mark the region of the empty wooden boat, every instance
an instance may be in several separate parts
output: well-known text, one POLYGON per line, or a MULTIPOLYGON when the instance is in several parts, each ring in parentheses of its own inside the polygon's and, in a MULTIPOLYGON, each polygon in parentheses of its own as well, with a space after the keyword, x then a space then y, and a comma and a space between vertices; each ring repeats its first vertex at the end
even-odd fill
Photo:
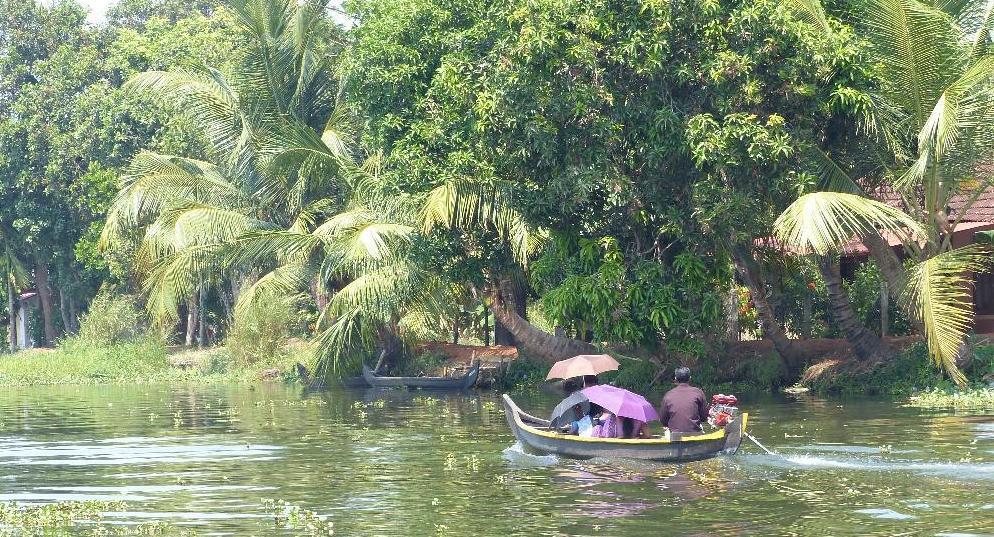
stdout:
POLYGON ((363 365, 363 377, 370 386, 377 388, 403 387, 412 388, 435 389, 443 390, 448 389, 454 390, 461 389, 468 389, 474 386, 478 377, 481 363, 477 361, 464 375, 456 377, 396 377, 378 376, 367 366, 363 365))

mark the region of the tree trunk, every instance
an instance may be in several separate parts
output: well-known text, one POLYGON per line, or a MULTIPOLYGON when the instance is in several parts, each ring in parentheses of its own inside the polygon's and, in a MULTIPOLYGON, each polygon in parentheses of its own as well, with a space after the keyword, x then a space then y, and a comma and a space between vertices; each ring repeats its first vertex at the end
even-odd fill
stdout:
MULTIPOLYGON (((870 255, 880 270, 888 289, 890 296, 901 304, 900 297, 904 290, 907 283, 907 276, 904 266, 893 249, 879 233, 868 233, 862 237, 863 243, 868 248, 870 255)), ((923 337, 926 332, 923 323, 914 315, 908 315, 912 330, 923 337)))
MULTIPOLYGON (((508 284, 506 290, 505 301, 506 305, 514 310, 517 315, 523 319, 527 320, 527 298, 528 288, 522 283, 521 278, 514 277, 508 284)), ((513 334, 500 320, 495 318, 494 327, 494 340, 497 345, 515 346, 516 342, 513 334)))
POLYGON ((489 310, 484 305, 483 312, 483 332, 484 346, 489 347, 490 345, 490 337, 489 310))
POLYGON ((378 369, 387 366, 397 364, 402 357, 404 350, 404 343, 399 334, 399 325, 400 319, 395 314, 388 323, 378 330, 379 336, 382 346, 381 360, 379 360, 377 365, 378 369))
POLYGON ((36 283, 42 310, 45 342, 45 346, 53 346, 57 338, 57 333, 53 321, 53 313, 52 292, 49 286, 49 272, 47 264, 37 256, 36 259, 36 283))
POLYGON ((880 319, 881 323, 880 328, 880 333, 881 337, 887 337, 889 330, 889 293, 886 282, 881 282, 880 291, 880 306, 881 314, 880 319))
POLYGON ((187 304, 188 313, 187 316, 187 321, 185 341, 185 345, 189 347, 193 345, 198 316, 197 309, 197 304, 195 300, 189 300, 187 304))
POLYGON ((838 259, 819 255, 818 260, 819 269, 825 281, 829 298, 829 312, 832 318, 837 324, 840 331, 849 342, 853 351, 861 360, 873 362, 882 360, 891 353, 885 341, 862 325, 853 309, 847 293, 843 286, 838 259))
POLYGON ((729 291, 726 300, 725 308, 726 320, 726 340, 730 342, 736 342, 740 340, 739 303, 739 296, 738 291, 734 285, 729 291))
POLYGON ((453 333, 452 331, 453 339, 453 344, 458 344, 459 340, 460 327, 460 323, 459 314, 457 313, 453 321, 453 333))
POLYGON ((597 348, 592 344, 568 338, 555 336, 539 329, 517 314, 516 310, 506 305, 500 289, 494 289, 487 294, 490 301, 490 307, 496 319, 500 321, 512 334, 519 348, 526 353, 535 357, 551 363, 580 354, 589 354, 597 352, 597 348))
POLYGON ((811 289, 805 285, 802 292, 802 308, 801 331, 802 338, 807 339, 811 338, 812 334, 813 306, 813 298, 811 289))
POLYGON ((893 298, 898 298, 906 284, 906 275, 904 267, 894 250, 882 236, 876 232, 864 234, 862 241, 869 251, 871 257, 880 270, 883 277, 893 298))
POLYGON ((69 304, 70 320, 72 324, 72 333, 79 333, 79 315, 75 301, 74 296, 70 293, 68 298, 69 304))
POLYGON ((202 348, 206 346, 206 316, 207 312, 206 303, 206 291, 202 287, 199 292, 199 307, 198 305, 199 322, 198 347, 202 348))
POLYGON ((229 294, 229 289, 225 286, 223 281, 218 284, 216 289, 225 315, 225 323, 219 323, 219 325, 230 325, 233 319, 233 305, 231 296, 229 294))
POLYGON ((8 279, 7 285, 8 299, 9 325, 8 326, 9 348, 12 353, 18 349, 17 340, 17 317, 18 313, 17 292, 14 286, 8 279))
POLYGON ((733 253, 734 260, 739 273, 749 289, 759 317, 762 322, 763 337, 771 340, 775 348, 790 369, 795 369, 803 363, 803 355, 796 345, 787 335, 781 323, 777 320, 769 300, 771 292, 767 287, 759 265, 750 249, 745 246, 737 246, 733 253))
POLYGON ((72 331, 72 324, 69 316, 68 299, 68 294, 64 287, 59 287, 59 304, 60 314, 62 318, 64 331, 71 333, 72 331))

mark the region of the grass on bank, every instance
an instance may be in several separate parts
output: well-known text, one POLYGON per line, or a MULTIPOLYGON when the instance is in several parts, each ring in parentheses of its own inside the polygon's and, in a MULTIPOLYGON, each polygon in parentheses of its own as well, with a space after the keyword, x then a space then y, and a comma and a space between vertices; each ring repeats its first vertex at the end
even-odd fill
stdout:
POLYGON ((93 347, 70 340, 55 349, 31 349, 0 356, 0 386, 68 384, 123 384, 128 383, 141 384, 161 382, 199 382, 208 383, 274 381, 290 382, 299 380, 295 366, 299 362, 309 367, 306 351, 293 352, 289 350, 251 364, 244 364, 233 358, 225 348, 193 349, 170 354, 161 343, 150 339, 101 347, 93 347))
POLYGON ((162 338, 149 329, 133 297, 104 293, 98 294, 81 320, 79 333, 64 340, 55 349, 32 349, 0 356, 0 386, 55 384, 142 383, 184 381, 209 382, 298 381, 296 364, 301 363, 310 371, 314 371, 312 355, 305 343, 292 338, 290 314, 279 308, 269 308, 240 318, 228 340, 230 347, 182 350, 174 353, 166 347, 162 338))

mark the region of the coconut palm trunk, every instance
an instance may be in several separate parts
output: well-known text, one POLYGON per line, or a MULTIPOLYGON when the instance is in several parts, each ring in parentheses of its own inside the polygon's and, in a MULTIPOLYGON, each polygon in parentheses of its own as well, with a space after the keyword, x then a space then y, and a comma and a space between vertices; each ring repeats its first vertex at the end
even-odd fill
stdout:
POLYGON ((862 360, 872 363, 881 361, 891 354, 891 350, 884 340, 869 330, 860 322, 853 308, 848 295, 842 284, 839 261, 837 257, 818 256, 818 266, 826 285, 829 297, 829 313, 836 323, 839 330, 850 344, 854 353, 862 360))
POLYGON ((11 282, 8 274, 7 281, 8 305, 9 321, 8 328, 9 348, 12 353, 18 349, 17 340, 17 317, 18 313, 16 291, 15 287, 11 282))
POLYGON ((195 300, 189 300, 187 304, 187 318, 186 329, 185 344, 188 348, 193 345, 198 317, 197 309, 197 304, 195 300))
POLYGON ((52 293, 49 283, 49 270, 46 262, 40 258, 36 258, 36 271, 35 275, 37 288, 42 310, 44 334, 46 346, 53 346, 57 338, 57 334, 53 320, 53 306, 52 293))
POLYGON ((750 292, 759 317, 762 322, 763 337, 770 340, 790 370, 795 369, 803 362, 803 354, 792 339, 788 337, 785 329, 776 317, 770 301, 771 290, 767 286, 760 267, 752 252, 748 247, 741 245, 733 249, 733 256, 736 267, 750 292))
POLYGON ((534 356, 550 363, 580 354, 588 354, 596 352, 597 348, 589 343, 548 333, 536 327, 519 315, 512 306, 508 304, 500 288, 496 288, 489 293, 490 305, 495 317, 513 336, 519 348, 528 354, 534 356))
MULTIPOLYGON (((508 287, 509 292, 505 294, 506 302, 507 306, 513 309, 516 314, 523 319, 527 320, 527 288, 522 283, 520 278, 515 278, 510 283, 508 287)), ((495 317, 494 330, 494 342, 498 345, 505 345, 512 346, 517 344, 513 334, 500 320, 495 317)))

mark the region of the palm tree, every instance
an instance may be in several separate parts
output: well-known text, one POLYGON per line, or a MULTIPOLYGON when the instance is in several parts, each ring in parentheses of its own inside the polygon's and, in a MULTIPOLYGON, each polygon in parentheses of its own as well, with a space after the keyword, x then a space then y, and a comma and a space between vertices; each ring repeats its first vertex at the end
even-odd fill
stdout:
POLYGON ((0 275, 3 279, 8 300, 8 313, 9 319, 8 328, 9 348, 11 352, 15 352, 17 348, 16 318, 18 306, 17 301, 17 290, 28 281, 28 274, 23 264, 13 250, 9 235, 0 232, 0 275))
POLYGON ((248 41, 232 73, 224 74, 209 67, 198 73, 158 72, 142 73, 127 83, 131 90, 155 96, 197 121, 211 148, 210 162, 175 156, 143 153, 136 157, 109 212, 102 238, 104 248, 137 229, 143 234, 136 262, 154 319, 174 322, 181 304, 238 267, 230 262, 235 239, 258 230, 307 230, 336 207, 333 196, 343 163, 348 160, 340 129, 344 116, 335 110, 336 84, 326 38, 328 29, 323 2, 298 3, 286 0, 236 0, 229 3, 248 41))
MULTIPOLYGON (((857 160, 876 162, 875 166, 847 170, 830 156, 813 151, 812 159, 825 179, 826 190, 801 196, 777 219, 777 233, 787 244, 831 256, 854 238, 861 238, 887 279, 889 288, 923 329, 931 356, 957 382, 965 381, 956 364, 965 335, 972 323, 970 273, 985 270, 987 250, 979 245, 952 249, 952 235, 967 207, 953 218, 947 210, 953 195, 979 196, 991 183, 971 181, 979 165, 990 161, 994 130, 994 59, 990 47, 991 6, 986 2, 925 2, 893 0, 862 0, 861 27, 879 67, 879 89, 865 99, 863 129, 875 135, 857 160), (872 198, 873 189, 882 186, 892 187, 901 197, 903 208, 893 207, 872 198), (900 239, 912 267, 906 271, 883 237, 888 234, 900 239)), ((802 17, 828 32, 832 31, 817 0, 796 0, 792 3, 802 17)))

